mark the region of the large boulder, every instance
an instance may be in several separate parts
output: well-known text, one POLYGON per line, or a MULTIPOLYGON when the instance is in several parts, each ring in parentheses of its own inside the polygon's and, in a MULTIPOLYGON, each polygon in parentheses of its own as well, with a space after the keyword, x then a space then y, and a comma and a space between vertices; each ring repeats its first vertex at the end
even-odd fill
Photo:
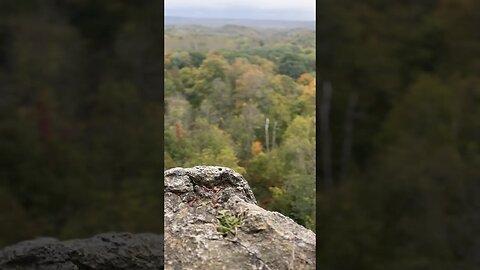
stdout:
POLYGON ((5 248, 0 251, 0 269, 5 270, 83 270, 99 269, 106 270, 123 270, 154 270, 163 269, 163 236, 154 234, 106 233, 87 239, 79 239, 66 241, 62 241, 52 238, 41 238, 22 242, 5 248))
POLYGON ((247 182, 242 176, 231 169, 225 167, 203 166, 199 166, 192 168, 175 168, 165 171, 165 216, 164 220, 165 244, 165 269, 196 269, 226 269, 230 270, 241 269, 315 269, 316 264, 315 255, 315 234, 282 214, 265 210, 257 205, 254 195, 247 182))

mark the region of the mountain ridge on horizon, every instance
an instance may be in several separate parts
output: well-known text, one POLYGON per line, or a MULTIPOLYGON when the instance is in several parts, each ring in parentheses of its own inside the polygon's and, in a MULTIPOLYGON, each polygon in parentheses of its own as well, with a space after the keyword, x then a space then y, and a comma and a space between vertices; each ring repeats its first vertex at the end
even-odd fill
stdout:
POLYGON ((165 18, 174 19, 182 19, 203 20, 230 20, 259 21, 271 21, 292 22, 304 22, 313 23, 316 21, 314 20, 303 20, 283 19, 268 19, 248 18, 231 18, 223 17, 225 18, 215 17, 209 17, 211 18, 204 17, 186 16, 168 15, 167 15, 163 17, 165 18))
POLYGON ((213 27, 221 27, 225 25, 232 24, 244 26, 254 27, 271 28, 302 28, 315 29, 315 21, 311 21, 305 20, 306 21, 292 20, 264 19, 238 18, 198 18, 182 16, 164 16, 164 22, 166 26, 183 25, 197 25, 213 27))

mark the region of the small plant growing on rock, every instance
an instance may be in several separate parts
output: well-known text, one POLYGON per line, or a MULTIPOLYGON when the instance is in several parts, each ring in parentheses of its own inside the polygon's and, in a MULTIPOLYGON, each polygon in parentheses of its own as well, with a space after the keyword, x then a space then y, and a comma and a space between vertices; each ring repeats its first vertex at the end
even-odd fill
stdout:
POLYGON ((233 234, 236 234, 237 227, 239 226, 244 217, 244 213, 243 213, 236 215, 232 215, 229 210, 221 210, 217 216, 219 223, 217 226, 217 231, 223 235, 224 236, 225 236, 230 232, 236 232, 233 234))

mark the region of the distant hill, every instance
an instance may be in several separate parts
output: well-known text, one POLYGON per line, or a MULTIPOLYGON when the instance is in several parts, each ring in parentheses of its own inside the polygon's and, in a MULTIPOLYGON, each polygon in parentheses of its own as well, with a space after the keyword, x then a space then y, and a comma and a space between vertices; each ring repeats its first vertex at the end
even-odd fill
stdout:
POLYGON ((170 16, 165 16, 164 20, 165 26, 176 26, 195 25, 211 27, 221 27, 227 25, 234 25, 251 27, 260 28, 300 28, 315 29, 315 21, 293 21, 271 20, 262 20, 240 19, 217 19, 195 18, 178 17, 170 16))
POLYGON ((183 21, 184 23, 165 25, 164 42, 165 49, 170 50, 192 50, 206 52, 212 50, 219 50, 223 49, 232 50, 276 48, 280 46, 298 46, 298 48, 315 50, 315 30, 308 26, 290 25, 286 26, 269 24, 260 24, 265 21, 255 21, 255 26, 248 26, 236 24, 232 24, 231 20, 218 22, 218 20, 213 20, 217 26, 208 25, 204 24, 200 25, 198 21, 183 21))

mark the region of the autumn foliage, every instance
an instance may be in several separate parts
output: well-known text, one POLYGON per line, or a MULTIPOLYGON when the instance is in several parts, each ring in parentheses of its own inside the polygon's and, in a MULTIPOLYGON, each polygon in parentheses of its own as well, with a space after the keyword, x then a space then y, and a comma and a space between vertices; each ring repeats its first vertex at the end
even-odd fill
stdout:
POLYGON ((261 207, 287 215, 303 226, 315 231, 315 136, 314 132, 315 100, 312 80, 316 77, 315 66, 315 32, 308 29, 297 29, 294 36, 292 30, 284 29, 279 32, 251 28, 233 30, 239 37, 218 35, 224 31, 232 32, 232 29, 216 29, 206 27, 200 38, 197 27, 166 28, 166 47, 170 47, 165 63, 164 84, 165 109, 164 122, 164 141, 165 169, 201 165, 214 165, 232 168, 247 178, 261 207), (260 48, 257 40, 247 41, 250 34, 265 31, 264 46, 260 48), (267 37, 273 34, 286 37, 282 42, 267 37), (220 38, 225 41, 220 44, 212 44, 220 38), (217 50, 218 46, 228 46, 223 50, 217 50), (230 47, 228 43, 244 45, 230 47), (290 44, 298 44, 295 48, 290 44))
POLYGON ((262 150, 262 146, 261 142, 257 140, 252 143, 251 152, 253 156, 255 156, 259 154, 262 150))
POLYGON ((305 73, 301 75, 297 80, 298 83, 303 85, 307 85, 311 83, 315 78, 309 73, 305 73))
POLYGON ((316 80, 314 77, 311 82, 307 85, 305 86, 304 90, 304 94, 312 96, 315 96, 316 92, 316 80))

